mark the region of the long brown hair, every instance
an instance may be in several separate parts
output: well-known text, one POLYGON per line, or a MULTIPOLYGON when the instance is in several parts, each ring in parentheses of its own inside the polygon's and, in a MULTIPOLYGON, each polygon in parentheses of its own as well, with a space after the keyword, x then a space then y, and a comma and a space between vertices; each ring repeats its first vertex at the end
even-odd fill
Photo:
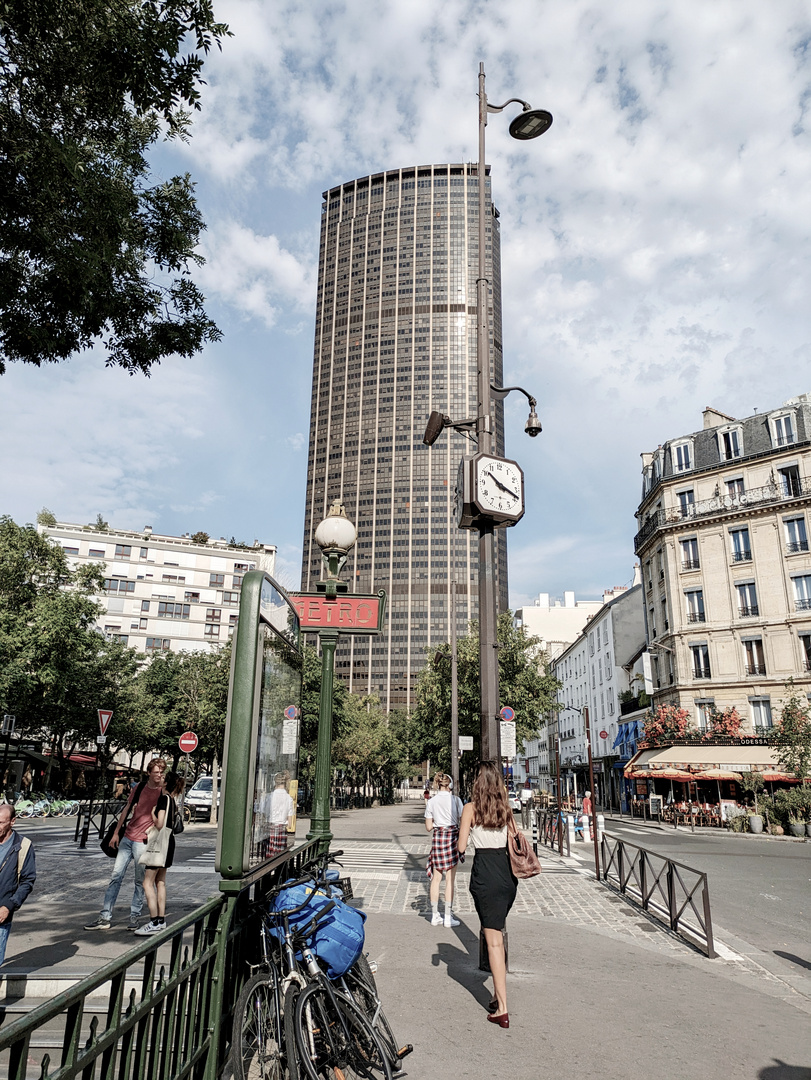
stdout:
POLYGON ((499 767, 492 761, 481 761, 473 784, 472 795, 476 824, 485 829, 501 829, 507 825, 511 812, 507 798, 506 788, 499 767))

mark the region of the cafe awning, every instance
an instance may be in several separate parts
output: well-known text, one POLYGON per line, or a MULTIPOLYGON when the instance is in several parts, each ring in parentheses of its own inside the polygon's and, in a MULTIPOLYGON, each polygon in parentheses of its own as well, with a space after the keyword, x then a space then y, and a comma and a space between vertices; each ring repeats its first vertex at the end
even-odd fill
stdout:
POLYGON ((795 778, 786 774, 780 765, 775 752, 771 747, 760 745, 673 745, 639 750, 624 768, 625 777, 655 778, 691 781, 705 780, 712 781, 721 779, 740 780, 744 773, 758 772, 765 780, 780 781, 791 781, 795 778))

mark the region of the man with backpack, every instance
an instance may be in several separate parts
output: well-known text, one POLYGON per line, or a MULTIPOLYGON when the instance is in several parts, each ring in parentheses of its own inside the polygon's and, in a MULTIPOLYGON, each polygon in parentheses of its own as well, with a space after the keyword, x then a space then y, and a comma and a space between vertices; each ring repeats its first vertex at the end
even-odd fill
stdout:
POLYGON ((8 937, 14 912, 19 909, 30 893, 36 880, 36 870, 34 849, 28 837, 22 837, 12 829, 16 814, 13 804, 0 804, 0 965, 4 961, 8 937))
POLYGON ((113 909, 130 862, 135 863, 135 884, 127 930, 133 931, 137 929, 145 898, 143 883, 146 867, 139 862, 139 858, 146 848, 147 831, 152 824, 152 812, 163 789, 163 779, 166 765, 162 759, 155 758, 147 765, 147 781, 141 781, 131 792, 128 800, 117 822, 109 843, 110 848, 117 850, 112 876, 106 891, 101 912, 96 921, 84 926, 86 930, 106 930, 111 928, 113 909))

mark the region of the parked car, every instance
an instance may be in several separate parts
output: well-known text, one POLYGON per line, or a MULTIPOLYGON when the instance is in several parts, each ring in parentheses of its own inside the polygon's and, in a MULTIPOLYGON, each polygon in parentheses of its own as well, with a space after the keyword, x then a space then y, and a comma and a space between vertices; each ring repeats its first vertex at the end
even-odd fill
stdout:
POLYGON ((521 811, 521 797, 514 791, 508 793, 508 799, 510 807, 513 811, 521 811))
MULTIPOLYGON (((212 799, 213 781, 212 776, 201 776, 185 794, 185 804, 191 812, 194 818, 210 815, 212 799)), ((220 792, 218 788, 218 808, 220 804, 220 792)))

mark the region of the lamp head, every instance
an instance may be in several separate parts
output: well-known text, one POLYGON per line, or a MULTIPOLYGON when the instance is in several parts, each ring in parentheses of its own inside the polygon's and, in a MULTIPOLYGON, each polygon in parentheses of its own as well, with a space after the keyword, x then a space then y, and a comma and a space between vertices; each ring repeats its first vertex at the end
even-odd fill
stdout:
POLYGON ((531 406, 531 410, 527 421, 525 425, 525 432, 531 437, 535 437, 542 432, 542 428, 541 423, 535 410, 535 403, 533 402, 531 406))
POLYGON ((545 133, 553 122, 552 114, 545 110, 532 109, 527 106, 519 115, 512 120, 509 126, 509 134, 516 139, 522 141, 533 139, 545 133))
POLYGON ((434 443, 441 433, 445 425, 450 422, 450 418, 437 411, 432 411, 429 417, 424 436, 423 441, 425 445, 430 446, 434 443))
POLYGON ((357 534, 355 526, 346 516, 344 508, 340 501, 336 499, 331 506, 326 517, 317 527, 315 533, 315 541, 323 551, 335 551, 345 554, 354 546, 357 534))

